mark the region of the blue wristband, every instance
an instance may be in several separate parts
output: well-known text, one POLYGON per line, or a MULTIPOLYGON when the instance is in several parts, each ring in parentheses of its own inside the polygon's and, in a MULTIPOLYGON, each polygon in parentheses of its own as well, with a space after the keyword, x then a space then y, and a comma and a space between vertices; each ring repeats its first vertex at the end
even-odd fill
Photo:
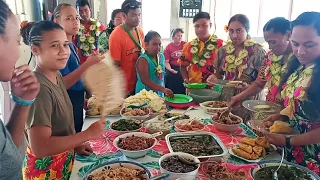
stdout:
POLYGON ((10 98, 17 104, 21 106, 29 106, 33 104, 35 100, 35 99, 28 101, 30 100, 24 100, 16 96, 12 93, 10 93, 10 98))

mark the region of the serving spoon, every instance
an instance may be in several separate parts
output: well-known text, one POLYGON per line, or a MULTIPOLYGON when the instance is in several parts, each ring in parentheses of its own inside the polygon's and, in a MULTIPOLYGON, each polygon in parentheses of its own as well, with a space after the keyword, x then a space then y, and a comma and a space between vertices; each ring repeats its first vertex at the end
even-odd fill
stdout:
POLYGON ((282 165, 284 159, 284 155, 285 147, 283 147, 282 151, 282 155, 280 163, 278 167, 274 173, 273 174, 273 180, 278 180, 278 175, 277 171, 279 170, 282 165))
POLYGON ((230 113, 232 109, 230 108, 227 109, 220 113, 222 114, 219 115, 219 119, 221 119, 223 117, 229 117, 230 115, 230 113))
POLYGON ((188 112, 193 109, 193 106, 191 106, 180 115, 169 118, 163 121, 163 123, 176 119, 180 117, 182 117, 188 112))

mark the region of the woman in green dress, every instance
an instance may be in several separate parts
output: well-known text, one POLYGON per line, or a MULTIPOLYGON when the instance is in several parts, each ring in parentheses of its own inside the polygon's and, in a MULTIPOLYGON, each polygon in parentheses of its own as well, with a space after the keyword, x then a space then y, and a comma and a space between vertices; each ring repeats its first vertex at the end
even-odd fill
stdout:
POLYGON ((174 96, 172 91, 169 89, 164 87, 165 64, 165 58, 163 54, 164 53, 160 53, 161 45, 161 36, 157 32, 153 31, 149 31, 145 36, 146 52, 139 57, 136 64, 137 72, 137 76, 138 80, 137 80, 135 93, 139 93, 143 89, 155 91, 161 98, 165 95, 172 97, 174 96))
POLYGON ((266 121, 279 121, 279 120, 288 122, 295 130, 299 131, 300 134, 295 136, 288 136, 277 134, 267 134, 270 143, 284 147, 286 160, 292 162, 299 164, 308 168, 319 175, 320 157, 320 104, 320 98, 319 94, 320 90, 320 81, 316 78, 320 78, 320 14, 317 12, 305 12, 298 16, 297 19, 292 22, 292 33, 291 40, 293 52, 296 57, 289 61, 287 70, 281 78, 280 87, 282 87, 281 92, 281 97, 284 101, 284 109, 278 114, 273 115, 266 119, 266 121))

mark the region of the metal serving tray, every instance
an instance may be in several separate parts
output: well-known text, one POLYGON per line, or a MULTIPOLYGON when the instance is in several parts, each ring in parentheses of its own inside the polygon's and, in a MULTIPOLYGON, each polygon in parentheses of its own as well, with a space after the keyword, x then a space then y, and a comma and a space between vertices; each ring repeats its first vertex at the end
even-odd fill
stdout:
POLYGON ((170 152, 174 152, 171 145, 170 140, 173 139, 181 138, 185 138, 193 136, 209 136, 213 137, 213 138, 222 149, 223 151, 223 153, 218 155, 202 156, 195 156, 198 158, 221 158, 226 155, 227 155, 228 151, 224 144, 223 143, 220 139, 219 137, 212 133, 208 132, 180 132, 178 133, 173 133, 166 135, 165 139, 168 146, 170 152))

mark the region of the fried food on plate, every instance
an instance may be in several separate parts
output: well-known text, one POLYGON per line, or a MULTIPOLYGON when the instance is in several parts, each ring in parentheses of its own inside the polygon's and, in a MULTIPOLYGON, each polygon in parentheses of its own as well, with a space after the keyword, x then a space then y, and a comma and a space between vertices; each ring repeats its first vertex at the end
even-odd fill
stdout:
POLYGON ((246 144, 240 143, 239 145, 240 149, 244 150, 246 152, 251 154, 253 151, 253 150, 252 146, 246 144))
POLYGON ((255 146, 256 142, 255 144, 255 139, 249 137, 245 137, 241 139, 240 142, 251 146, 255 146))

